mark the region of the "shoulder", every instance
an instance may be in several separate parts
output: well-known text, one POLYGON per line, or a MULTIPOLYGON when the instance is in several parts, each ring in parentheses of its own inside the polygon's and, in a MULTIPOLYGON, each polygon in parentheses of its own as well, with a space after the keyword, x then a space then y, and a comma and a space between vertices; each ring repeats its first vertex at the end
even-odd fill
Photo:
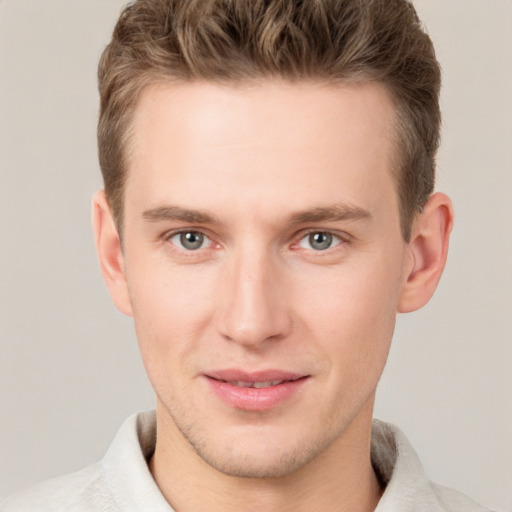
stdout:
POLYGON ((101 463, 97 463, 82 470, 68 475, 47 480, 11 495, 0 501, 0 512, 87 512, 91 511, 104 512, 117 512, 118 508, 112 499, 105 481, 104 472, 101 463))
POLYGON ((482 506, 467 496, 456 490, 438 484, 432 483, 432 488, 444 510, 451 512, 491 512, 491 510, 482 506))
POLYGON ((486 508, 481 506, 463 494, 453 489, 436 484, 429 480, 415 451, 402 431, 395 426, 375 419, 372 428, 372 444, 371 449, 373 466, 385 489, 376 512, 394 512, 398 511, 431 512, 491 512, 486 508))
POLYGON ((122 425, 102 460, 79 471, 63 476, 47 480, 11 495, 0 501, 0 512, 118 512, 122 510, 163 510, 167 512, 169 508, 150 474, 147 464, 147 458, 154 449, 156 437, 156 419, 154 411, 132 415, 122 425))

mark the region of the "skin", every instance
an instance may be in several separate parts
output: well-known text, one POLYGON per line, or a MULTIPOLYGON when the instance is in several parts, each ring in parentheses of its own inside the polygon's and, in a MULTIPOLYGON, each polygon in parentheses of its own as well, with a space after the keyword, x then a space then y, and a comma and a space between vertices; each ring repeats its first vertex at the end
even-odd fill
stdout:
POLYGON ((126 185, 123 250, 105 195, 98 191, 92 204, 99 261, 113 300, 122 313, 133 316, 144 363, 157 397, 157 446, 149 467, 164 495, 178 512, 201 510, 332 510, 373 511, 382 493, 370 463, 370 432, 375 391, 387 357, 397 313, 415 310, 430 300, 444 267, 453 215, 449 198, 435 193, 414 223, 409 244, 401 236, 398 198, 392 172, 394 109, 386 90, 378 84, 332 85, 264 80, 256 85, 224 86, 208 83, 150 86, 142 95, 133 122, 132 157, 126 185), (213 392, 209 375, 224 368, 253 372, 278 369, 304 377, 298 391, 271 408, 256 411, 226 403, 213 392), (185 233, 201 243, 195 250, 183 245, 185 233), (315 245, 311 234, 333 240, 327 247, 315 245))

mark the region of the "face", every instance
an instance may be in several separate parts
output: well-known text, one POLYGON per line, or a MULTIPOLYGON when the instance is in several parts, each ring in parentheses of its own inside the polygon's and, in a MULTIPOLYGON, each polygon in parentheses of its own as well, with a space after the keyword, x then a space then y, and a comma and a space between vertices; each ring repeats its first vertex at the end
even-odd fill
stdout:
POLYGON ((399 299, 406 278, 407 248, 401 237, 398 198, 391 168, 393 108, 386 91, 378 85, 328 85, 263 81, 259 85, 223 86, 206 83, 153 86, 145 91, 134 117, 131 161, 125 196, 123 271, 129 298, 124 311, 133 315, 144 363, 157 396, 159 432, 194 450, 204 461, 225 473, 242 476, 281 476, 297 470, 337 444, 356 422, 369 424, 374 393, 388 353, 399 299))

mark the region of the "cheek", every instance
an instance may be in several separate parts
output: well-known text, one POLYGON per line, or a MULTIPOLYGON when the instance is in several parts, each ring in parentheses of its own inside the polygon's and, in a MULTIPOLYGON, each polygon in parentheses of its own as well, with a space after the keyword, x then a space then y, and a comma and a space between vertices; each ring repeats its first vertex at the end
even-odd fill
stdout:
POLYGON ((336 329, 340 324, 344 324, 347 328, 351 325, 357 325, 358 329, 365 328, 374 329, 374 323, 395 316, 397 303, 399 295, 399 280, 396 273, 388 272, 384 269, 375 268, 370 265, 348 266, 327 272, 319 273, 310 277, 309 281, 303 281, 297 294, 302 297, 302 309, 311 312, 311 316, 316 317, 319 325, 324 328, 332 327, 336 329))
POLYGON ((333 361, 341 361, 348 371, 371 367, 380 368, 384 365, 395 326, 396 308, 399 295, 400 282, 396 268, 384 266, 362 265, 350 268, 337 269, 328 275, 311 280, 316 286, 301 286, 303 319, 310 331, 314 332, 314 337, 333 361))
POLYGON ((153 264, 133 266, 137 273, 130 273, 130 267, 127 268, 129 291, 133 309, 133 314, 137 336, 142 356, 149 374, 157 368, 167 371, 172 367, 185 364, 188 356, 200 342, 204 333, 204 328, 210 323, 214 294, 211 276, 197 268, 172 266, 165 262, 161 264, 153 262, 153 264))

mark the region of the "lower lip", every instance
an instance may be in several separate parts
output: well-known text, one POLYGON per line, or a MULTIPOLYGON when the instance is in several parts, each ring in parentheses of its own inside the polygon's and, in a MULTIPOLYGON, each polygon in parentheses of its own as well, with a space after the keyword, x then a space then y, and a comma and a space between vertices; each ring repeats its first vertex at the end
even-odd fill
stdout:
POLYGON ((207 377, 207 380, 211 388, 220 399, 232 407, 243 410, 260 412, 272 409, 282 404, 294 396, 304 385, 308 379, 307 377, 292 381, 286 381, 280 384, 263 388, 249 388, 236 386, 226 382, 207 377))

